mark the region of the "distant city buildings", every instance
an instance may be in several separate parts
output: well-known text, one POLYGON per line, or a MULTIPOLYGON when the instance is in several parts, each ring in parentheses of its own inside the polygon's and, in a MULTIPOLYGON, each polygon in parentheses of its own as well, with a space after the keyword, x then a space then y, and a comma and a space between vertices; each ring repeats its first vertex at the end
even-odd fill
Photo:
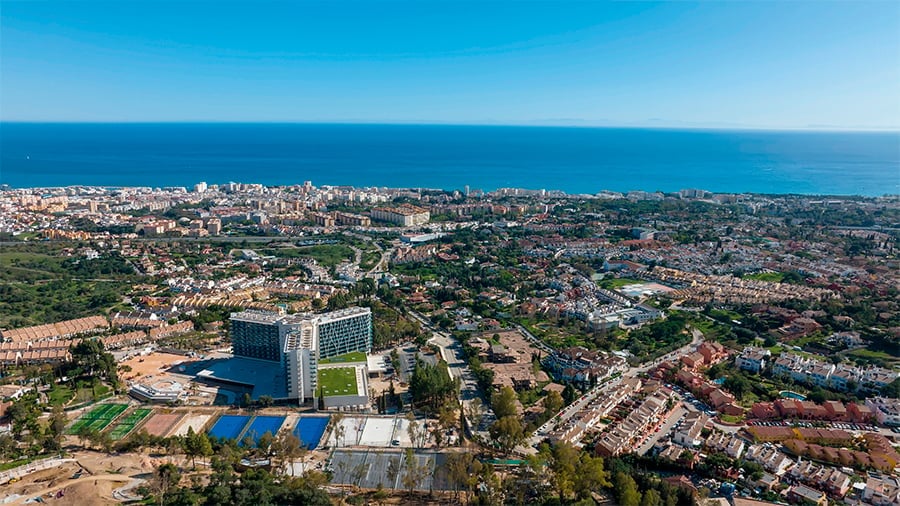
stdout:
POLYGON ((423 208, 409 204, 404 204, 396 207, 380 207, 372 209, 371 213, 372 219, 379 221, 394 223, 405 227, 420 226, 428 223, 430 219, 430 215, 429 211, 423 208))

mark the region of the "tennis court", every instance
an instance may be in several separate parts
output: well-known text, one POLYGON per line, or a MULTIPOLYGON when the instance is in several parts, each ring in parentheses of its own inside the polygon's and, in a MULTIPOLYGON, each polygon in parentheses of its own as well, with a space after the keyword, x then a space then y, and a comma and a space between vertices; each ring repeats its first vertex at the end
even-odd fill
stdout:
POLYGON ((261 437, 267 432, 274 436, 275 436, 286 418, 282 416, 256 416, 251 423, 244 435, 244 438, 251 437, 254 442, 254 446, 258 444, 261 437))
MULTIPOLYGON (((390 450, 349 450, 341 449, 334 452, 329 466, 333 473, 332 483, 357 486, 368 489, 375 489, 380 485, 385 488, 403 488, 402 481, 406 467, 406 452, 390 450), (392 481, 388 473, 392 460, 394 469, 399 470, 392 481)), ((424 478, 414 488, 421 491, 438 490, 452 490, 446 471, 446 453, 426 450, 416 450, 414 455, 417 465, 425 469, 424 478)))
POLYGON ((145 430, 150 435, 163 437, 167 435, 178 422, 182 419, 184 415, 179 413, 157 413, 150 418, 144 425, 142 430, 145 430))
POLYGON ((123 438, 129 433, 145 418, 152 413, 152 410, 147 408, 138 408, 120 420, 109 433, 112 440, 118 440, 123 438))
POLYGON ((391 445, 395 426, 395 418, 382 418, 368 417, 359 442, 360 446, 377 446, 386 447, 391 445))
POLYGON ((310 450, 315 449, 318 445, 325 431, 330 419, 330 416, 301 416, 296 425, 293 431, 294 435, 298 437, 303 445, 310 450))
POLYGON ((73 423, 69 430, 69 434, 77 434, 80 429, 86 426, 93 430, 99 431, 105 428, 118 416, 128 408, 127 404, 101 404, 83 415, 73 423))
POLYGON ((221 439, 237 439, 249 421, 251 417, 243 415, 222 415, 208 432, 210 436, 221 439))

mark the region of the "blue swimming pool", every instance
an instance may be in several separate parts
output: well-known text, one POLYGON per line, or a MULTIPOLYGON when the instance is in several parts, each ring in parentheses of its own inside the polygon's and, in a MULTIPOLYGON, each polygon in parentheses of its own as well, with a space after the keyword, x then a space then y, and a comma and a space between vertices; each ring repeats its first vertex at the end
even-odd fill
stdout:
POLYGON ((249 436, 253 438, 255 444, 257 444, 262 435, 268 432, 275 436, 286 418, 285 417, 279 416, 256 416, 253 420, 244 435, 244 439, 249 436))
POLYGON ((806 400, 806 396, 803 395, 792 391, 781 391, 780 394, 782 397, 787 398, 794 399, 802 401, 806 400))
POLYGON ((328 424, 330 416, 301 416, 293 432, 308 449, 314 449, 318 444, 328 424))
POLYGON ((237 439, 246 425, 249 421, 251 417, 242 415, 222 415, 208 432, 210 436, 222 439, 237 439))

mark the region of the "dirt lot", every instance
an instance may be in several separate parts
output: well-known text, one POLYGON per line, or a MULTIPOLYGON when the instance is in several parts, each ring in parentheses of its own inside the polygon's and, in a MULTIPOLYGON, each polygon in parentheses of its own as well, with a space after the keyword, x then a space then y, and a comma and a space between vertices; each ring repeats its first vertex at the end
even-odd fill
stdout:
POLYGON ((22 504, 29 499, 42 494, 45 503, 60 505, 96 505, 121 504, 113 496, 113 490, 124 486, 138 479, 149 477, 155 466, 166 461, 140 454, 118 455, 107 455, 102 453, 78 451, 71 455, 77 462, 64 464, 58 467, 33 473, 19 481, 3 487, 2 497, 22 496, 8 504, 22 504), (61 497, 56 496, 62 491, 61 497))
POLYGON ((137 356, 120 363, 120 367, 126 365, 131 367, 132 371, 123 375, 123 380, 132 380, 136 378, 144 378, 148 376, 159 376, 162 372, 179 363, 183 363, 192 361, 194 360, 177 354, 159 353, 152 353, 145 356, 137 356))

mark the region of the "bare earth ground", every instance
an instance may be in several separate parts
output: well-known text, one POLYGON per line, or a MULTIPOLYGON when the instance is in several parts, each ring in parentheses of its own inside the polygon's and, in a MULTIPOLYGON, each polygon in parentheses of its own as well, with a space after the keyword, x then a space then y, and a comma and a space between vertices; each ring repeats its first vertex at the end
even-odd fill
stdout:
POLYGON ((149 376, 154 376, 159 377, 163 371, 178 363, 185 363, 193 360, 177 354, 157 353, 153 353, 145 356, 137 356, 120 363, 120 365, 128 365, 133 370, 122 377, 126 380, 132 380, 136 378, 140 379, 149 376))
POLYGON ((61 505, 97 505, 120 504, 113 496, 113 490, 122 487, 137 478, 148 478, 154 467, 170 460, 164 457, 156 458, 139 454, 111 455, 95 452, 76 451, 70 456, 78 462, 64 464, 56 468, 45 470, 30 474, 20 481, 4 486, 0 495, 0 499, 16 495, 22 496, 8 504, 23 504, 26 500, 41 495, 46 503, 61 505), (72 479, 78 471, 82 473, 79 478, 72 479), (64 495, 56 499, 58 491, 63 491, 64 495))

